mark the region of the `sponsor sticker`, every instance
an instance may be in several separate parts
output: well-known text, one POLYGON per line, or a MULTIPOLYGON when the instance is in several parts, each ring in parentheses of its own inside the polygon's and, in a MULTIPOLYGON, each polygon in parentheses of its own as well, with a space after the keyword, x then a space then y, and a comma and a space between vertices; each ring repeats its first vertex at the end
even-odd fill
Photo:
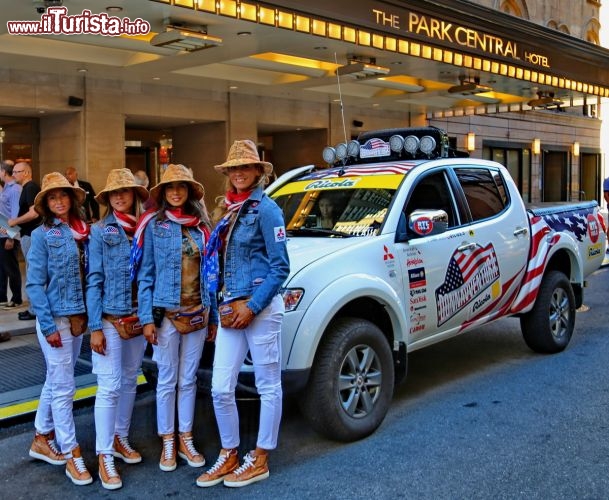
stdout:
POLYGON ((282 242, 286 240, 286 236, 285 227, 283 226, 277 226, 279 227, 274 227, 275 241, 276 242, 282 242))

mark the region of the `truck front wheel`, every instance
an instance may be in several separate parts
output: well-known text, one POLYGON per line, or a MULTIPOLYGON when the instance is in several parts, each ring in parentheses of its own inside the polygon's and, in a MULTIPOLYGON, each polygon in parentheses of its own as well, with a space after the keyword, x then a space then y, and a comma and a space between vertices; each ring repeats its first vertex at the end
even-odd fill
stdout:
POLYGON ((376 430, 386 415, 393 395, 394 379, 394 370, 392 354, 388 341, 377 326, 366 320, 355 318, 340 318, 333 322, 320 345, 307 387, 300 402, 302 411, 314 429, 329 438, 344 441, 353 441, 367 436, 376 430))
POLYGON ((532 310, 521 317, 521 328, 525 342, 532 350, 542 353, 556 353, 564 350, 570 341, 574 328, 576 311, 574 294, 570 281, 561 271, 550 271, 543 277, 535 304, 532 310))

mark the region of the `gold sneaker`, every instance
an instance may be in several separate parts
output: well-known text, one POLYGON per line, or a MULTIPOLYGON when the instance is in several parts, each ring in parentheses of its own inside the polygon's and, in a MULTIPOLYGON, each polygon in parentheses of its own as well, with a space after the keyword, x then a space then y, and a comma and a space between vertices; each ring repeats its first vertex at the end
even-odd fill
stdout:
POLYGON ((55 441, 55 437, 54 430, 46 434, 36 433, 29 451, 29 456, 36 459, 42 460, 53 465, 62 465, 66 464, 67 460, 63 454, 59 450, 55 441))
POLYGON ((122 480, 115 467, 114 460, 114 456, 110 454, 100 454, 98 457, 99 467, 98 471, 100 480, 104 488, 110 490, 114 490, 122 487, 122 480))
POLYGON ((222 448, 216 462, 210 469, 197 478, 196 483, 198 487, 208 487, 213 486, 222 482, 225 476, 236 470, 239 466, 239 461, 238 454, 236 449, 228 450, 222 448))
POLYGON ((266 454, 260 455, 255 455, 252 449, 244 458, 244 462, 238 469, 224 477, 224 485, 228 487, 241 487, 269 478, 268 457, 266 454))
POLYGON ((175 470, 177 466, 176 459, 175 434, 167 434, 161 435, 162 441, 162 451, 159 466, 162 471, 171 471, 175 470))
POLYGON ((113 442, 114 449, 113 453, 114 457, 122 459, 125 463, 132 464, 139 463, 143 460, 141 454, 132 448, 128 440, 128 437, 115 435, 114 438, 114 444, 113 442))
POLYGON ((193 437, 191 432, 185 432, 183 433, 179 433, 178 455, 183 459, 187 461, 188 465, 192 467, 201 467, 205 465, 205 459, 203 455, 196 450, 193 441, 193 437))
POLYGON ((76 446, 72 451, 72 456, 66 460, 66 476, 76 485, 86 485, 92 483, 93 479, 87 469, 81 454, 80 446, 76 446))

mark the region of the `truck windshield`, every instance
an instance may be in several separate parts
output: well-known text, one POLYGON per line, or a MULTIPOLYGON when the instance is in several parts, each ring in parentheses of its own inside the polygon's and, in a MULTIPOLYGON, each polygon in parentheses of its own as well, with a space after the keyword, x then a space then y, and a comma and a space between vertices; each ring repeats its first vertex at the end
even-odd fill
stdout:
POLYGON ((312 189, 304 191, 282 190, 272 196, 283 211, 287 231, 293 236, 297 235, 328 236, 372 236, 377 234, 384 221, 389 206, 396 190, 387 188, 371 187, 364 187, 357 189, 352 188, 346 189, 312 189))

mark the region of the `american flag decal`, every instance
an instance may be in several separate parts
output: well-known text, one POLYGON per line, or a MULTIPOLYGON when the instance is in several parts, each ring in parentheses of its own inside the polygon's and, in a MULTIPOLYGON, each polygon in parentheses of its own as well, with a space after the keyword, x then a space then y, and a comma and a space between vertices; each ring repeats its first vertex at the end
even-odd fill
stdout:
POLYGON ((588 226, 587 215, 593 215, 594 211, 593 207, 589 208, 580 208, 567 212, 543 215, 543 218, 550 228, 557 232, 569 232, 573 234, 578 241, 582 242, 585 238, 588 226))
POLYGON ((117 235, 119 234, 119 231, 117 227, 112 225, 106 225, 104 229, 104 234, 117 235))
POLYGON ((371 138, 364 144, 360 146, 360 158, 366 158, 377 157, 390 155, 390 148, 389 144, 381 139, 377 138, 371 138))
POLYGON ((341 177, 365 176, 378 175, 404 175, 414 167, 417 163, 409 162, 394 162, 390 163, 383 163, 367 165, 356 165, 340 167, 334 167, 312 172, 304 176, 299 180, 313 180, 334 178, 341 177))
MULTIPOLYGON (((559 242, 561 237, 561 233, 555 233, 547 223, 547 218, 536 216, 529 214, 531 230, 531 245, 528 260, 528 266, 524 277, 522 286, 519 293, 511 307, 510 312, 515 313, 524 311, 534 303, 542 279, 546 264, 551 248, 559 242)), ((552 219, 557 220, 553 217, 547 217, 552 219)))
POLYGON ((60 229, 56 228, 51 228, 46 232, 46 236, 49 237, 61 237, 62 234, 60 229))
POLYGON ((444 283, 435 291, 438 316, 438 326, 442 325, 468 304, 476 297, 500 278, 500 272, 494 246, 490 243, 483 247, 479 245, 472 251, 455 251, 450 259, 444 283))

